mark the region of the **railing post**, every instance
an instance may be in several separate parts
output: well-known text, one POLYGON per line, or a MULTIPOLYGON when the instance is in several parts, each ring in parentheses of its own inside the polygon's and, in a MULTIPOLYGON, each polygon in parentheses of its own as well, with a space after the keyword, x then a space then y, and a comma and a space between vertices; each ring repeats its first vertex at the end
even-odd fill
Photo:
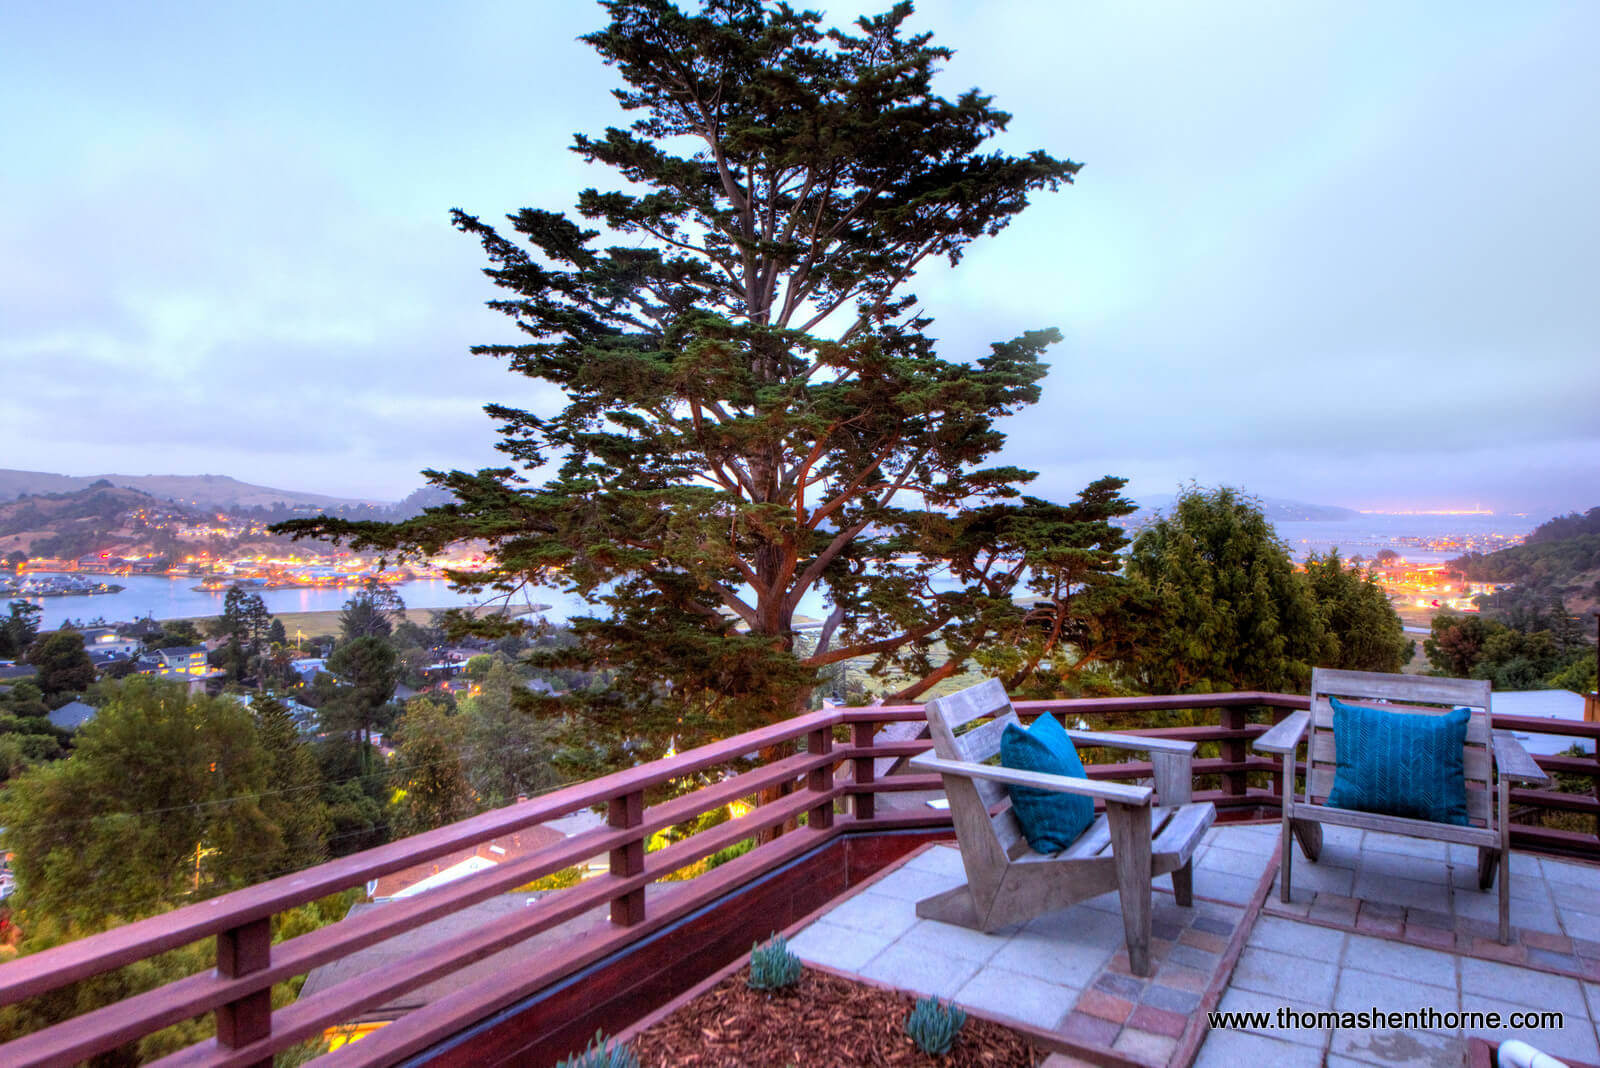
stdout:
MULTIPOLYGON (((1241 706, 1228 706, 1223 709, 1222 723, 1229 731, 1241 731, 1245 728, 1247 720, 1247 709, 1241 706)), ((1227 763, 1241 763, 1246 759, 1247 751, 1246 740, 1242 738, 1231 738, 1223 740, 1222 751, 1227 763)), ((1245 772, 1229 770, 1224 777, 1224 789, 1229 796, 1242 796, 1246 795, 1247 781, 1245 772)))
MULTIPOLYGON (((216 970, 221 978, 240 978, 265 969, 270 965, 271 949, 270 917, 264 917, 217 933, 216 970)), ((264 988, 218 1007, 215 1011, 217 1045, 225 1049, 237 1049, 264 1038, 271 1034, 271 988, 264 988)), ((252 1068, 271 1068, 273 1059, 270 1055, 253 1064, 252 1068)))
MULTIPOLYGON (((1283 784, 1288 780, 1292 794, 1295 766, 1294 755, 1290 754, 1287 760, 1280 757, 1274 760, 1281 770, 1287 764, 1287 774, 1281 771, 1271 777, 1270 789, 1277 802, 1280 814, 1283 802, 1283 784)), ((1273 708, 1272 713, 1272 726, 1280 723, 1290 714, 1288 709, 1280 708, 1273 708)))
MULTIPOLYGON (((830 762, 811 770, 808 775, 807 788, 814 793, 831 793, 834 783, 833 766, 830 762)), ((810 755, 829 754, 833 748, 832 726, 827 726, 808 733, 807 749, 810 755)), ((815 829, 827 829, 833 825, 833 804, 831 795, 826 801, 808 809, 808 826, 815 829)))
MULTIPOLYGON (((643 819, 643 791, 636 791, 611 799, 608 806, 608 825, 613 828, 624 829, 641 826, 643 819)), ((644 871, 644 842, 642 834, 625 844, 610 851, 610 875, 621 877, 636 876, 644 871)), ((641 923, 645 920, 645 889, 641 887, 612 900, 610 907, 610 919, 613 924, 629 926, 641 923)))
MULTIPOLYGON (((875 795, 870 788, 875 780, 875 764, 873 756, 869 753, 853 758, 853 782, 857 788, 851 795, 853 814, 856 820, 872 820, 875 814, 875 795)), ((852 744, 858 749, 870 750, 874 744, 875 724, 868 721, 859 721, 852 724, 852 744)))

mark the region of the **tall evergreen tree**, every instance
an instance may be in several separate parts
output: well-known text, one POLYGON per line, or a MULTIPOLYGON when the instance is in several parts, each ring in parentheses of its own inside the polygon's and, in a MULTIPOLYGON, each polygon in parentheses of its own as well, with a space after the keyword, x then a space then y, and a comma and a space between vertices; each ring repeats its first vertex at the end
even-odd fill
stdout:
POLYGON ((131 918, 163 909, 188 895, 205 895, 256 881, 268 873, 280 831, 263 812, 259 800, 268 786, 268 762, 250 713, 232 699, 191 696, 179 685, 136 676, 106 688, 98 715, 76 733, 71 757, 27 771, 0 794, 0 824, 6 826, 23 904, 60 920, 93 925, 108 914, 131 918))
POLYGON ((395 728, 396 748, 390 776, 397 795, 394 824, 397 834, 421 833, 470 816, 476 811, 476 802, 465 766, 467 724, 461 716, 452 714, 443 703, 421 697, 408 703, 395 728))
POLYGON ((277 840, 262 861, 263 869, 271 873, 292 871, 317 864, 326 857, 330 822, 326 807, 320 796, 323 784, 319 767, 308 743, 303 739, 286 705, 271 695, 259 695, 252 703, 259 741, 267 757, 266 789, 261 800, 262 813, 278 828, 277 840))
POLYGON ((69 696, 86 690, 96 680, 93 663, 84 647, 82 633, 63 627, 63 629, 37 637, 27 649, 26 660, 37 669, 36 683, 53 706, 65 703, 69 696))
POLYGON ((1307 560, 1305 574, 1312 596, 1321 612, 1325 643, 1317 665, 1343 669, 1398 673, 1410 659, 1415 644, 1405 637, 1402 621, 1383 590, 1370 573, 1344 563, 1335 547, 1325 555, 1311 554, 1307 560))
POLYGON ((457 499, 397 526, 312 519, 277 529, 349 538, 363 548, 436 551, 455 539, 480 538, 493 549, 487 568, 452 573, 469 588, 511 590, 523 582, 558 585, 603 604, 608 614, 571 622, 579 641, 547 665, 610 669, 606 689, 570 698, 564 710, 585 741, 612 739, 609 760, 622 763, 771 722, 805 707, 820 668, 863 655, 911 678, 905 694, 920 693, 939 634, 953 626, 958 657, 1005 638, 1025 611, 1010 600, 1036 570, 1042 539, 1014 534, 1019 526, 1067 522, 1068 514, 1019 494, 1034 473, 989 463, 1004 442, 996 421, 1040 397, 1041 352, 1060 335, 1039 329, 951 361, 936 354, 927 313, 905 287, 917 268, 941 258, 955 265, 971 242, 1002 230, 1036 192, 1070 182, 1080 165, 1037 151, 1013 157, 986 144, 1011 118, 976 89, 949 100, 932 90, 933 75, 952 53, 905 29, 909 3, 844 30, 822 29, 819 15, 751 0, 710 0, 695 14, 661 0, 609 0, 610 24, 585 38, 626 83, 616 95, 635 122, 574 143, 581 158, 612 168, 629 190, 580 193, 576 219, 531 207, 511 216, 509 235, 458 209, 455 225, 481 241, 504 297, 491 305, 511 317, 527 342, 476 348, 563 392, 567 405, 552 415, 492 404, 506 455, 545 480, 529 487, 513 468, 428 475, 457 499), (819 593, 833 605, 820 642, 797 656, 795 621, 803 600, 819 593), (1005 551, 1022 557, 985 574, 974 562, 1005 551))
POLYGON ((467 755, 466 770, 472 789, 487 807, 495 807, 513 802, 519 795, 536 793, 560 784, 554 765, 554 725, 532 713, 536 702, 513 668, 503 663, 494 662, 483 681, 481 693, 463 702, 462 713, 466 726, 467 755))
POLYGON ((1179 494, 1169 513, 1147 526, 1133 542, 1128 562, 1129 576, 1156 614, 1157 623, 1146 631, 1131 667, 1143 690, 1156 693, 1220 692, 1230 690, 1296 690, 1308 686, 1311 669, 1326 649, 1320 617, 1307 585, 1295 571, 1288 551, 1257 503, 1224 486, 1212 491, 1190 488, 1179 494))

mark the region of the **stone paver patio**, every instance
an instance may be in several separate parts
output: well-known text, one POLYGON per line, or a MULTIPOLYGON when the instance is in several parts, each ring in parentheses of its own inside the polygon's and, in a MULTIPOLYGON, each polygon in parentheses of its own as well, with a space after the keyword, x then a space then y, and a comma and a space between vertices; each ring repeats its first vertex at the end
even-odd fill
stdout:
POLYGON ((1155 973, 1146 979, 1130 975, 1116 893, 990 935, 916 918, 914 902, 965 881, 954 845, 926 848, 840 902, 791 939, 801 958, 916 993, 930 994, 1046 1030, 1084 1049, 1115 1052, 1132 1061, 1160 1065, 1190 1061, 1200 1030, 1190 1024, 1212 1001, 1220 1011, 1495 1011, 1554 1010, 1563 1013, 1563 1027, 1516 1031, 1287 1028, 1211 1029, 1191 1058, 1196 1065, 1452 1065, 1464 1062, 1468 1037, 1520 1038, 1560 1058, 1600 1064, 1600 866, 1522 855, 1513 856, 1513 945, 1494 942, 1495 894, 1476 890, 1475 851, 1330 826, 1321 862, 1310 865, 1296 849, 1293 904, 1278 903, 1275 882, 1279 826, 1275 823, 1213 827, 1196 856, 1194 909, 1176 908, 1167 879, 1158 879, 1152 932, 1155 973))

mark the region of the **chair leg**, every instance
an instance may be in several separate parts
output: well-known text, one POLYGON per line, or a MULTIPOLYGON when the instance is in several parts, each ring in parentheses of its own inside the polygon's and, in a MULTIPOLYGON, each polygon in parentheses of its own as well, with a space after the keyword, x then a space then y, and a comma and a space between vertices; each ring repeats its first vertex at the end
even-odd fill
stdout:
POLYGON ((1150 815, 1147 807, 1110 802, 1107 811, 1131 973, 1137 976, 1149 976, 1152 972, 1150 957, 1152 894, 1150 815))
POLYGON ((1286 904, 1291 903, 1291 880, 1293 857, 1293 841, 1292 824, 1290 818, 1285 816, 1282 822, 1280 872, 1280 900, 1286 904))
MULTIPOLYGON (((1321 824, 1310 820, 1294 819, 1292 825, 1295 833, 1308 860, 1314 862, 1319 859, 1323 841, 1323 832, 1321 824)), ((1288 843, 1284 845, 1287 852, 1288 843)))
POLYGON ((1478 886, 1481 891, 1487 891, 1494 883, 1498 868, 1499 850, 1491 847, 1478 847, 1478 886))
POLYGON ((1509 881, 1510 877, 1509 864, 1509 849, 1501 849, 1499 860, 1499 942, 1503 945, 1509 944, 1510 927, 1509 922, 1509 881))
POLYGON ((1171 873, 1175 901, 1178 906, 1185 907, 1192 907, 1193 901, 1193 858, 1171 873))

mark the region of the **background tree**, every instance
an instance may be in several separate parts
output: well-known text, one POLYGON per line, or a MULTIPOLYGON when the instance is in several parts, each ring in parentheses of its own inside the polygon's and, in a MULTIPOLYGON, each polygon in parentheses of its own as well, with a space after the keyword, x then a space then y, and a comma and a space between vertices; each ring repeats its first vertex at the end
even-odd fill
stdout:
POLYGON ((1147 630, 1130 667, 1144 691, 1156 693, 1215 692, 1233 690, 1300 690, 1308 685, 1311 668, 1324 654, 1325 644, 1317 607, 1305 582, 1295 573, 1289 552, 1255 501, 1228 487, 1207 490, 1191 487, 1180 492, 1170 511, 1143 529, 1133 543, 1127 567, 1129 577, 1156 614, 1157 624, 1147 630))
POLYGON ((27 649, 26 661, 37 669, 36 683, 53 707, 58 707, 69 696, 86 690, 95 680, 95 672, 92 661, 84 647, 82 634, 74 630, 63 629, 37 637, 27 649))
POLYGON ((441 703, 423 697, 409 702, 395 727, 396 746, 390 777, 397 794, 394 828, 398 834, 416 834, 471 816, 478 808, 463 762, 467 731, 465 721, 441 703))
POLYGON ((319 709, 325 730, 338 733, 351 733, 356 736, 365 754, 370 746, 373 730, 381 726, 384 719, 383 710, 393 697, 399 679, 399 661, 394 647, 382 638, 366 635, 338 647, 326 662, 329 670, 345 684, 319 709))
POLYGON ((369 581, 362 590, 346 601, 339 617, 342 639, 347 642, 360 638, 387 638, 393 632, 396 620, 402 620, 405 609, 403 599, 389 586, 381 582, 369 581))
POLYGON ((21 656, 37 637, 42 610, 39 605, 23 600, 14 600, 9 603, 7 616, 0 624, 0 658, 9 659, 21 656))
POLYGON ((49 707, 42 692, 34 682, 24 679, 13 683, 0 691, 0 782, 8 781, 30 768, 57 758, 63 754, 63 746, 68 737, 67 733, 53 726, 47 718, 49 707))
POLYGON ((110 914, 129 919, 154 912, 197 892, 202 896, 258 880, 274 862, 272 848, 280 833, 260 809, 259 796, 268 786, 268 763, 249 712, 232 699, 190 696, 180 685, 139 677, 106 687, 97 717, 76 732, 72 757, 27 771, 0 794, 0 824, 6 827, 22 903, 62 921, 94 926, 110 914))
POLYGON ((1424 652, 1435 673, 1448 677, 1466 678, 1471 677, 1473 669, 1482 655, 1483 646, 1495 626, 1479 615, 1441 612, 1432 619, 1430 636, 1424 641, 1424 652))
POLYGON ((1325 555, 1311 554, 1306 562, 1305 577, 1322 618, 1325 644, 1317 666, 1366 671, 1397 673, 1410 661, 1415 645, 1405 636, 1402 622, 1383 589, 1367 570, 1345 565, 1335 547, 1325 555))
POLYGON ((537 702, 515 670, 508 664, 496 662, 488 669, 479 695, 462 703, 461 715, 466 725, 467 776, 472 790, 487 808, 512 803, 519 795, 532 795, 561 784, 554 766, 555 725, 534 713, 537 702))
MULTIPOLYGON (((971 241, 999 232, 1036 192, 1069 183, 1079 166, 1038 151, 1013 157, 985 143, 1010 120, 976 89, 949 100, 931 90, 935 70, 951 53, 904 29, 909 3, 846 30, 822 30, 818 14, 731 0, 690 15, 658 0, 612 0, 609 26, 585 38, 626 82, 617 97, 636 122, 574 143, 582 158, 611 167, 632 191, 581 193, 577 220, 531 208, 511 216, 512 237, 459 210, 455 225, 481 240, 507 312, 529 343, 476 348, 562 390, 567 406, 550 416, 492 404, 504 452, 524 468, 555 473, 531 488, 510 469, 428 475, 457 499, 398 526, 311 519, 274 529, 353 539, 357 547, 434 552, 455 539, 482 538, 493 550, 486 569, 451 573, 468 588, 512 591, 522 582, 557 585, 602 604, 608 615, 571 621, 577 645, 547 652, 541 666, 610 671, 604 693, 576 692, 561 709, 577 736, 614 742, 600 762, 627 763, 784 717, 806 707, 820 668, 864 655, 920 684, 935 634, 952 625, 966 629, 959 653, 1012 632, 1005 577, 1030 573, 1013 565, 951 588, 928 581, 941 561, 905 555, 953 512, 1010 505, 1038 520, 1045 502, 1016 502, 1032 472, 985 465, 1004 442, 996 420, 1039 398, 1040 355, 1059 335, 1038 329, 957 361, 939 358, 907 279, 931 259, 957 262, 971 241), (799 656, 794 623, 803 598, 822 591, 833 606, 821 641, 799 656)), ((979 531, 1007 526, 994 514, 944 552, 982 559, 979 531)))
POLYGON ((272 695, 258 695, 250 706, 255 718, 258 738, 267 760, 267 788, 260 801, 263 815, 277 827, 277 840, 262 859, 262 869, 275 873, 298 870, 321 862, 326 856, 331 824, 321 796, 323 781, 314 755, 284 704, 272 695))

